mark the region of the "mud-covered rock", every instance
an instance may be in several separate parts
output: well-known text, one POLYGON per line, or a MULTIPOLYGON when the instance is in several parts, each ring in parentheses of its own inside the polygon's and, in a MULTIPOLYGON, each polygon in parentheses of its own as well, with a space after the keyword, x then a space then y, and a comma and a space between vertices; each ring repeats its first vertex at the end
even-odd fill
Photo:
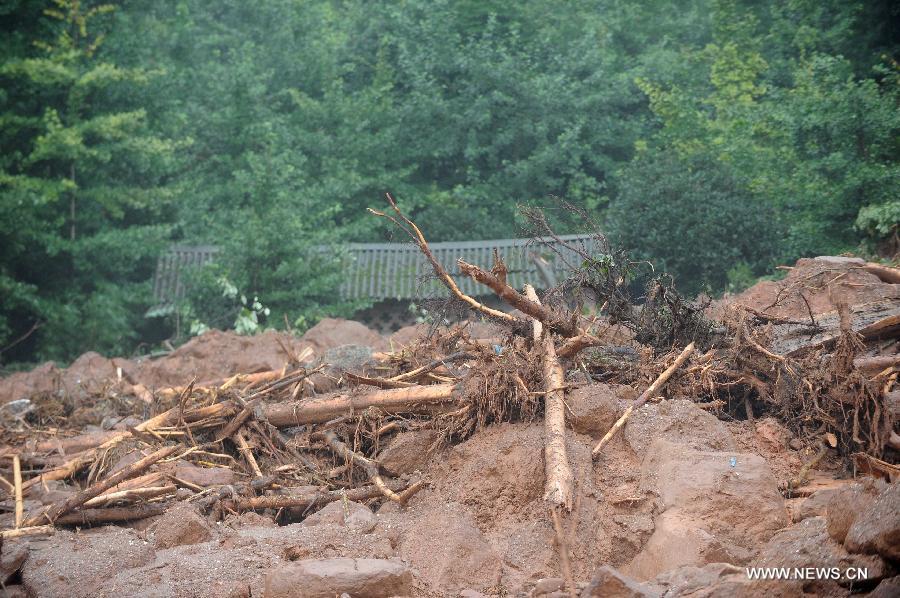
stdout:
POLYGON ((873 480, 866 480, 847 486, 834 493, 831 497, 826 508, 827 529, 830 536, 839 543, 843 543, 849 530, 860 513, 869 507, 879 493, 883 486, 873 480))
MULTIPOLYGON (((866 568, 868 581, 881 579, 890 569, 880 557, 872 555, 851 554, 829 536, 826 521, 823 517, 813 517, 804 520, 797 524, 780 531, 762 547, 758 556, 754 561, 754 566, 767 567, 805 568, 810 567, 845 571, 851 568, 866 568)), ((838 583, 848 585, 858 580, 840 579, 838 583)))
POLYGON ((885 558, 893 560, 900 560, 900 484, 895 483, 890 485, 883 491, 865 508, 861 510, 849 529, 845 539, 844 544, 848 551, 856 553, 879 554, 885 558))
POLYGON ((330 559, 314 559, 298 561, 284 565, 270 572, 265 579, 265 596, 272 598, 331 598, 346 593, 352 596, 363 596, 375 598, 410 595, 412 591, 413 578, 408 566, 397 560, 373 559, 332 558, 330 559))
POLYGON ((581 594, 581 598, 655 598, 659 596, 659 592, 631 578, 608 566, 602 566, 596 570, 590 582, 581 594))
POLYGON ((181 504, 167 510, 150 528, 155 548, 160 549, 165 549, 183 545, 202 543, 208 541, 212 538, 212 533, 209 525, 205 518, 201 517, 191 505, 181 504))
POLYGON ((877 587, 868 596, 868 598, 895 598, 900 595, 900 576, 895 576, 881 581, 877 587))
POLYGON ((576 432, 593 436, 601 436, 607 432, 615 422, 618 416, 618 398, 614 390, 608 385, 600 383, 580 387, 567 394, 566 403, 568 407, 567 420, 576 432))
POLYGON ((375 514, 365 505, 355 502, 333 501, 320 510, 307 517, 301 524, 305 527, 324 525, 333 525, 344 526, 350 530, 360 533, 370 533, 374 528, 377 522, 375 514))
POLYGON ((658 439, 649 450, 641 465, 643 483, 657 492, 665 509, 676 509, 705 523, 708 530, 723 541, 748 549, 768 540, 775 532, 787 525, 788 520, 783 498, 778 489, 778 483, 765 460, 754 454, 695 450, 683 444, 658 439))
POLYGON ((427 462, 432 448, 440 433, 434 430, 417 430, 399 433, 389 441, 378 457, 379 464, 388 473, 395 476, 413 472, 419 469, 427 462))
POLYGON ((399 554, 420 573, 422 580, 444 593, 472 589, 484 591, 497 585, 500 580, 502 560, 493 549, 470 515, 463 509, 451 505, 439 510, 430 510, 411 524, 399 538, 399 554))
POLYGON ((667 598, 756 598, 764 596, 778 598, 800 598, 810 596, 804 590, 802 582, 793 580, 774 580, 762 581, 749 579, 745 568, 726 563, 713 563, 701 567, 687 566, 661 574, 647 584, 657 589, 667 598))
POLYGON ((647 404, 635 411, 625 426, 624 435, 629 446, 639 455, 643 455, 653 442, 661 439, 680 443, 697 450, 731 451, 736 449, 734 438, 725 425, 713 415, 699 408, 693 402, 682 400, 670 400, 655 404, 647 404))

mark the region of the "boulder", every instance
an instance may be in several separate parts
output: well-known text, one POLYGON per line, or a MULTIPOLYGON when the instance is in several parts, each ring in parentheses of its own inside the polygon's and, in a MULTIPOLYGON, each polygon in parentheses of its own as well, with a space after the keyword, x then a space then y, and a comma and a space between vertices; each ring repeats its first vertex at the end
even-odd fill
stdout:
POLYGON ((652 445, 642 463, 642 484, 657 492, 665 509, 678 509, 704 523, 704 527, 723 542, 750 549, 767 540, 778 530, 786 526, 788 522, 787 512, 776 480, 765 460, 754 454, 695 450, 685 445, 658 439, 652 445))
POLYGON ((443 594, 458 592, 464 589, 484 591, 496 586, 500 581, 502 562, 467 511, 455 505, 450 505, 423 513, 422 517, 411 524, 406 532, 399 539, 400 556, 418 571, 421 579, 443 594))
POLYGON ((375 528, 377 521, 375 514, 365 505, 355 502, 333 501, 320 510, 307 517, 300 525, 306 527, 324 525, 333 525, 344 526, 353 531, 364 534, 369 533, 375 528))
POLYGON ((744 568, 725 563, 714 563, 700 567, 688 566, 664 573, 658 576, 648 584, 668 598, 688 597, 693 598, 757 598, 762 596, 778 598, 805 598, 809 596, 804 590, 802 582, 791 580, 776 580, 762 581, 749 579, 744 568))
POLYGON ((27 547, 23 544, 7 542, 0 553, 0 586, 5 585, 14 574, 18 572, 28 555, 27 547))
POLYGON ((715 536, 703 528, 697 520, 678 509, 673 509, 662 514, 655 522, 655 529, 648 542, 632 561, 625 567, 625 571, 639 580, 648 580, 664 572, 686 566, 701 566, 712 563, 746 560, 748 556, 747 551, 725 545, 715 536))
POLYGON ((826 515, 828 533, 837 543, 843 543, 850 528, 860 513, 869 507, 881 490, 882 486, 874 480, 866 479, 859 483, 847 486, 832 494, 826 507, 826 515))
POLYGON ((684 400, 669 400, 656 404, 647 404, 634 412, 625 426, 624 435, 626 441, 635 453, 642 455, 655 440, 667 440, 683 444, 697 450, 734 451, 736 447, 734 439, 724 423, 711 414, 697 407, 694 403, 684 400))
POLYGON ((269 598, 332 598, 344 593, 354 596, 377 598, 408 595, 412 593, 413 577, 408 567, 400 561, 379 559, 329 558, 331 559, 313 559, 297 561, 282 566, 269 572, 265 580, 265 596, 269 598))
POLYGON ((190 504, 181 504, 167 510, 150 528, 155 549, 166 549, 183 545, 196 544, 208 541, 213 537, 207 520, 200 516, 190 504))
POLYGON ((413 431, 402 432, 391 439, 380 453, 378 459, 381 466, 386 472, 394 476, 411 473, 422 467, 427 461, 430 456, 430 451, 440 434, 434 430, 417 430, 413 431))
POLYGON ((881 581, 879 585, 868 596, 868 598, 895 598, 900 595, 900 576, 895 576, 881 581))
POLYGON ((576 432, 597 437, 604 435, 612 426, 618 417, 618 398, 610 385, 602 384, 592 384, 577 388, 566 396, 566 403, 569 408, 567 415, 567 420, 576 432))
POLYGON ((891 484, 865 508, 860 510, 859 514, 848 530, 844 543, 847 550, 853 553, 879 554, 885 558, 896 561, 900 560, 900 484, 891 484))
MULTIPOLYGON (((829 536, 825 517, 813 517, 778 532, 761 549, 753 564, 760 567, 814 568, 835 568, 842 571, 852 568, 866 568, 869 581, 881 579, 890 569, 880 557, 872 555, 859 555, 851 554, 829 536)), ((858 580, 849 579, 835 580, 842 585, 849 585, 858 580)))
POLYGON ((601 566, 595 572, 590 582, 581 594, 581 598, 654 598, 660 596, 659 592, 646 586, 608 566, 601 566))

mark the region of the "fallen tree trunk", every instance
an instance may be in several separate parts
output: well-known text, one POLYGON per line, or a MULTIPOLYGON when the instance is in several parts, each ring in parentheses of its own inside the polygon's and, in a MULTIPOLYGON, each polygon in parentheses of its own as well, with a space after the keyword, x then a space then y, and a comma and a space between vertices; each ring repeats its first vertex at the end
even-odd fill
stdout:
POLYGON ((278 427, 286 427, 327 422, 342 415, 359 412, 371 407, 376 407, 387 413, 430 413, 436 406, 457 401, 454 395, 456 384, 439 384, 435 385, 383 390, 370 393, 357 395, 341 394, 287 403, 263 405, 258 408, 257 418, 266 420, 272 425, 278 427))
MULTIPOLYGON (((573 499, 574 476, 568 461, 565 438, 564 372, 557 357, 552 335, 549 330, 545 331, 541 322, 535 318, 533 322, 533 337, 536 344, 541 343, 543 347, 543 368, 545 391, 544 399, 545 409, 545 489, 544 498, 553 508, 562 506, 571 511, 573 499)), ((528 299, 535 304, 540 305, 539 299, 532 285, 525 285, 525 292, 528 299)))
POLYGON ((81 526, 85 525, 114 523, 139 520, 163 514, 170 505, 165 503, 152 503, 134 506, 107 508, 87 509, 61 516, 55 521, 55 525, 74 525, 81 526))

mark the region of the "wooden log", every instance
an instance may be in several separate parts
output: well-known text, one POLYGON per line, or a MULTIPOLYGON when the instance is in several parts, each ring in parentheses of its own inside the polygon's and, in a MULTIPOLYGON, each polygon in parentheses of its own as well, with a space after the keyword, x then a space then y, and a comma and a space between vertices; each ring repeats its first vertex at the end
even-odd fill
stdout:
POLYGON ((15 527, 19 528, 23 526, 23 520, 24 507, 21 468, 21 463, 18 455, 12 455, 13 465, 14 488, 15 498, 15 527))
POLYGON ((0 531, 0 542, 9 539, 39 535, 53 535, 57 529, 50 525, 41 525, 39 526, 22 527, 16 529, 0 531))
POLYGON ((163 486, 139 488, 123 490, 116 492, 102 494, 85 502, 83 507, 102 507, 120 501, 130 501, 132 502, 143 501, 169 494, 174 494, 178 488, 173 484, 163 486))
POLYGON ((54 523, 59 526, 82 526, 94 524, 105 524, 139 520, 163 514, 167 509, 169 505, 162 503, 152 503, 132 506, 90 509, 85 509, 59 517, 54 523))
MULTIPOLYGON (((294 495, 289 494, 239 498, 223 501, 225 507, 235 511, 261 510, 266 509, 297 508, 305 509, 322 506, 345 497, 350 501, 358 502, 383 496, 382 490, 373 485, 344 491, 327 491, 294 495)), ((395 480, 385 481, 388 488, 395 492, 401 492, 404 486, 402 482, 395 480)), ((411 484, 411 488, 417 484, 411 484)))
POLYGON ((52 505, 45 511, 28 519, 23 525, 33 526, 43 522, 53 523, 60 517, 79 507, 89 500, 101 494, 106 490, 127 479, 136 476, 158 461, 178 451, 182 447, 175 445, 160 449, 115 473, 111 476, 59 502, 52 505))
MULTIPOLYGON (((543 345, 543 358, 545 421, 545 485, 544 500, 550 503, 551 508, 563 507, 571 511, 573 500, 574 476, 568 460, 566 448, 565 431, 564 372, 557 357, 552 335, 549 330, 544 331, 541 320, 534 319, 533 324, 533 339, 535 343, 543 345)), ((530 301, 540 305, 539 299, 532 285, 525 285, 525 293, 530 301)))
POLYGON ((900 355, 892 355, 888 356, 862 357, 853 360, 853 364, 855 368, 869 374, 877 374, 888 368, 900 365, 900 355))
POLYGON ((695 349, 695 344, 692 342, 679 354, 674 363, 661 374, 642 395, 631 404, 597 445, 592 449, 592 458, 596 459, 604 447, 624 425, 635 410, 643 405, 654 395, 660 391, 675 371, 688 359, 695 349))
POLYGON ((867 262, 861 266, 862 269, 876 276, 884 282, 891 284, 900 284, 900 268, 886 266, 870 262, 867 262))
POLYGON ((297 402, 263 405, 259 407, 258 419, 264 419, 276 427, 285 427, 328 422, 338 416, 363 411, 370 407, 376 407, 388 413, 409 413, 428 412, 436 406, 455 402, 455 384, 438 384, 427 386, 419 386, 397 389, 389 389, 360 395, 341 394, 318 397, 297 402))

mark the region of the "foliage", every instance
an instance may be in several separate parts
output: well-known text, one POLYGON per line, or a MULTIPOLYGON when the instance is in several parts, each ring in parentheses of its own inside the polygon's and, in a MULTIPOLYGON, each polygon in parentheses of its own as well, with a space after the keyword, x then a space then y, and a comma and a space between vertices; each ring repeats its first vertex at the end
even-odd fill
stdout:
POLYGON ((729 271, 737 264, 745 264, 756 276, 765 272, 775 256, 780 227, 771 208, 755 200, 730 174, 723 166, 696 158, 688 161, 663 153, 652 152, 631 163, 620 176, 618 198, 610 208, 609 217, 615 240, 629 250, 633 258, 651 260, 658 269, 671 273, 680 292, 695 293, 705 288, 724 289, 729 282, 729 271))
MULTIPOLYGON (((674 273, 681 290, 737 288, 778 260, 839 251, 897 235, 898 135, 897 4, 883 0, 762 0, 550 1, 403 0, 396 2, 297 0, 242 1, 14 0, 1 6, 0 120, 0 360, 69 359, 86 348, 120 354, 174 333, 143 317, 151 303, 149 284, 156 257, 171 243, 219 245, 222 257, 214 267, 196 274, 188 305, 191 318, 215 326, 233 327, 236 304, 223 297, 217 279, 223 276, 248 297, 259 296, 270 310, 265 326, 307 326, 326 315, 350 315, 358 306, 337 300, 343 260, 342 242, 395 240, 391 228, 366 216, 365 207, 380 205, 383 192, 392 191, 433 241, 516 236, 526 224, 517 207, 539 205, 556 195, 606 223, 639 253, 674 273)), ((572 233, 585 225, 565 210, 549 211, 551 226, 572 233)))

